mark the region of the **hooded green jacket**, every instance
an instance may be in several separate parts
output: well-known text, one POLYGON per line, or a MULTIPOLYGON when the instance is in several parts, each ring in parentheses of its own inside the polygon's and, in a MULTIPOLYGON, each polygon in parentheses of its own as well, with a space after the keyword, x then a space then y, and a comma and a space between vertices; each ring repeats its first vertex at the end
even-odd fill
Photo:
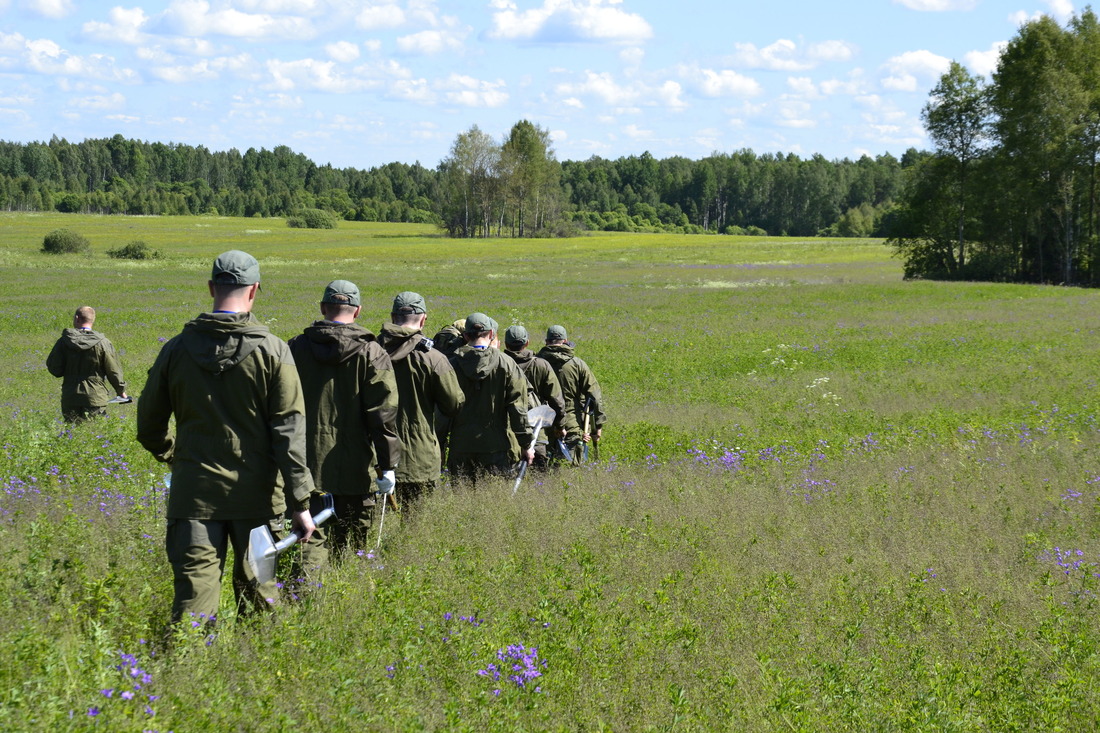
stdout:
POLYGON ((167 510, 167 518, 208 519, 248 519, 282 515, 288 506, 295 511, 307 508, 313 482, 306 464, 306 426, 301 385, 289 348, 249 313, 204 313, 185 325, 183 332, 166 343, 150 369, 146 385, 137 405, 137 440, 159 460, 172 463, 172 481, 167 510), (169 434, 169 417, 175 414, 175 439, 169 434))
POLYGON ((590 420, 589 431, 593 432, 604 425, 607 418, 602 409, 602 393, 598 382, 588 365, 573 353, 573 348, 565 344, 545 346, 538 352, 538 356, 548 361, 557 375, 562 391, 566 407, 575 423, 569 423, 566 427, 572 437, 579 437, 584 424, 585 403, 588 397, 592 397, 592 416, 590 420))
POLYGON ((460 330, 451 324, 442 328, 435 336, 432 340, 434 348, 439 351, 447 358, 453 355, 456 349, 465 344, 465 341, 460 330))
POLYGON ((485 454, 503 452, 526 451, 531 444, 532 436, 526 415, 528 408, 527 382, 516 363, 493 347, 477 349, 468 344, 458 348, 450 359, 465 397, 465 404, 452 423, 450 434, 450 454, 485 454))
POLYGON ((578 429, 566 407, 560 385, 552 366, 544 359, 535 355, 529 348, 518 351, 506 350, 505 354, 513 359, 524 375, 529 385, 528 391, 529 395, 528 408, 545 404, 550 406, 556 413, 553 427, 557 429, 565 428, 569 434, 575 433, 578 429))
POLYGON ((101 333, 88 329, 66 328, 51 350, 46 363, 47 369, 53 376, 63 378, 61 405, 63 412, 105 406, 112 398, 108 383, 113 387, 116 395, 125 394, 126 386, 115 350, 110 341, 101 333))
POLYGON ((397 386, 390 359, 370 331, 357 324, 316 321, 288 343, 301 380, 306 405, 307 461, 318 490, 339 495, 363 495, 375 492, 371 465, 388 471, 403 461, 402 445, 397 436, 395 423, 398 409, 397 386))
POLYGON ((403 460, 396 473, 398 482, 427 483, 437 481, 440 473, 440 449, 435 426, 437 412, 449 418, 456 416, 465 403, 465 396, 460 387, 455 371, 446 357, 432 346, 432 341, 425 338, 419 329, 386 323, 382 328, 380 341, 392 360, 399 397, 397 432, 403 444, 403 460))

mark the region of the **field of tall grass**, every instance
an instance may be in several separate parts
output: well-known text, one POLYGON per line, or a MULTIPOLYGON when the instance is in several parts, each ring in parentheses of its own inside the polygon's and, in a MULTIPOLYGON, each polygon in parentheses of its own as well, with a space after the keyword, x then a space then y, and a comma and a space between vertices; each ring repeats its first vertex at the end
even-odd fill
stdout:
POLYGON ((1085 290, 998 284, 905 282, 881 241, 602 234, 565 240, 454 241, 414 225, 342 223, 338 230, 288 229, 281 219, 160 218, 0 215, 0 482, 0 728, 7 730, 486 730, 1091 730, 1100 722, 1100 470, 1095 346, 1098 294, 1085 290), (213 257, 233 247, 258 257, 264 284, 254 313, 284 339, 310 324, 326 281, 346 277, 362 288, 364 325, 377 331, 396 292, 416 289, 428 300, 429 332, 476 309, 537 334, 560 322, 601 381, 610 419, 597 463, 525 481, 515 497, 507 484, 438 492, 416 517, 387 516, 382 546, 335 567, 301 598, 260 621, 233 618, 228 586, 215 638, 197 622, 166 649, 162 641, 173 588, 163 549, 165 473, 134 441, 134 406, 116 406, 107 418, 70 428, 60 421, 59 384, 44 369, 45 356, 79 304, 97 307, 97 326, 115 342, 134 395, 163 342, 210 304, 205 284, 213 257), (89 256, 40 254, 42 236, 56 227, 74 228, 93 242, 89 256), (163 252, 163 260, 121 261, 105 255, 135 239, 163 252))

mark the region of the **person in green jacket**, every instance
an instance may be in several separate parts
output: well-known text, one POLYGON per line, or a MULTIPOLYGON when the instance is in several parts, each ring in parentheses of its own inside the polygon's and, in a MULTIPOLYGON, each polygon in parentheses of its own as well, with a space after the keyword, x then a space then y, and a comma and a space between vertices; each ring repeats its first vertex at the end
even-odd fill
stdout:
POLYGON ((394 491, 395 470, 404 455, 396 431, 398 390, 390 358, 371 332, 355 322, 361 312, 360 291, 354 283, 336 279, 326 286, 320 305, 323 321, 319 319, 288 343, 301 381, 306 405, 307 459, 317 490, 333 495, 336 521, 331 530, 320 526, 303 548, 302 563, 307 572, 326 567, 330 550, 337 552, 365 548, 373 519, 376 493, 387 494, 394 491))
POLYGON ((111 399, 108 383, 119 398, 127 399, 126 386, 114 347, 105 335, 93 330, 96 314, 91 306, 82 306, 75 311, 72 327, 64 329, 62 335, 55 343, 47 359, 46 367, 54 377, 63 378, 61 404, 63 417, 68 422, 79 422, 92 417, 106 414, 106 406, 111 399))
POLYGON ((518 448, 520 458, 530 465, 535 457, 531 431, 526 416, 528 400, 526 380, 516 364, 491 345, 497 340, 493 320, 481 313, 474 313, 466 318, 463 336, 466 343, 455 351, 450 360, 466 399, 464 405, 451 424, 448 458, 448 471, 454 478, 474 480, 485 474, 510 475, 514 472, 516 457, 514 450, 518 448))
POLYGON ((571 434, 564 440, 570 451, 574 463, 579 463, 582 459, 584 445, 594 439, 598 441, 602 436, 602 428, 607 419, 602 409, 602 394, 599 383, 589 366, 581 359, 575 356, 572 344, 568 342, 566 329, 558 324, 548 328, 544 347, 538 352, 538 356, 548 361, 556 373, 561 386, 566 407, 571 417, 564 421, 571 434), (587 434, 584 430, 586 411, 589 415, 587 434))
POLYGON ((251 255, 234 249, 216 258, 208 286, 214 304, 211 312, 201 314, 164 345, 150 370, 137 410, 137 440, 158 460, 172 464, 172 479, 167 508, 166 550, 174 575, 173 624, 189 615, 212 624, 218 611, 221 584, 228 546, 233 546, 233 584, 239 612, 268 608, 279 601, 275 580, 260 585, 245 561, 251 529, 267 524, 276 540, 283 536, 283 515, 289 506, 293 527, 307 540, 315 528, 308 506, 313 483, 306 461, 305 411, 300 382, 289 348, 251 314, 260 281, 259 265, 251 255), (170 416, 175 415, 175 436, 169 431, 170 416))
POLYGON ((458 347, 462 346, 465 342, 462 335, 465 324, 465 319, 459 319, 445 326, 436 333, 432 340, 434 348, 442 353, 445 357, 449 358, 458 347))
MULTIPOLYGON (((553 424, 545 429, 546 438, 542 438, 535 444, 535 456, 532 467, 545 472, 548 467, 547 445, 549 440, 564 440, 569 434, 568 427, 563 427, 563 419, 571 416, 566 409, 561 388, 552 366, 544 359, 535 355, 529 348, 529 334, 523 325, 512 325, 504 333, 505 354, 513 359, 522 371, 528 383, 528 408, 546 404, 554 410, 556 416, 553 424)), ((572 429, 577 432, 575 424, 572 429)))
POLYGON ((424 337, 422 330, 427 318, 425 301, 417 292, 405 291, 394 297, 389 323, 383 324, 379 341, 390 355, 397 380, 399 399, 397 430, 403 446, 403 460, 397 471, 397 498, 405 513, 414 510, 421 500, 438 488, 441 465, 441 450, 436 429, 437 421, 453 419, 465 403, 465 396, 460 387, 455 371, 446 357, 433 347, 433 341, 424 337))

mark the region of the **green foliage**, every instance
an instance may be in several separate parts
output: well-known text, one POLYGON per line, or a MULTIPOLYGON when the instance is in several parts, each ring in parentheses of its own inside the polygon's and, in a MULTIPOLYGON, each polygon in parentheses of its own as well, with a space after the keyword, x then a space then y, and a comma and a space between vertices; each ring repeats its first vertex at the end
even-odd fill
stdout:
POLYGON ((890 241, 905 260, 909 277, 1019 281, 1085 285, 1100 285, 1100 209, 1095 204, 1095 154, 1100 136, 1100 23, 1088 7, 1062 28, 1049 15, 1024 23, 1002 53, 991 85, 954 62, 933 90, 922 117, 937 150, 934 160, 910 168, 911 174, 890 241))
POLYGON ((287 226, 293 228, 324 229, 335 229, 337 226, 337 219, 331 212, 319 209, 312 209, 309 208, 300 210, 293 216, 287 218, 287 226))
POLYGON ((158 250, 153 249, 143 241, 139 240, 134 240, 119 248, 107 250, 108 256, 115 259, 141 260, 160 259, 162 256, 158 250))
POLYGON ((302 207, 332 211, 336 219, 436 224, 454 237, 559 236, 570 219, 591 231, 694 233, 718 233, 732 227, 807 236, 830 230, 843 213, 868 204, 876 208, 896 197, 906 165, 890 155, 828 161, 821 156, 761 155, 745 150, 693 160, 679 157, 658 160, 648 153, 611 160, 556 161, 547 131, 528 121, 519 121, 499 143, 475 126, 457 136, 449 155, 433 169, 394 162, 367 170, 321 167, 282 145, 273 150, 211 151, 204 147, 127 140, 120 136, 71 143, 55 136, 48 144, 0 142, 0 207, 5 210, 137 215, 294 216, 302 207))
POLYGON ((61 228, 49 232, 43 239, 41 251, 46 253, 57 254, 78 254, 87 253, 90 249, 90 241, 84 236, 69 229, 61 228))

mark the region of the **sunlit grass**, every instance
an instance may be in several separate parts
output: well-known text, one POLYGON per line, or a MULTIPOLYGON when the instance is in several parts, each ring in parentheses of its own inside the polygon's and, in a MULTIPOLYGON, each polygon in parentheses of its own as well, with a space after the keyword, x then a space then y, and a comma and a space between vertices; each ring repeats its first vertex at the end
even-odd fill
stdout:
POLYGON ((0 725, 3 729, 218 730, 249 728, 524 730, 914 730, 1093 729, 1100 714, 1100 636, 1096 600, 1100 552, 1095 292, 1036 286, 905 282, 882 242, 602 234, 565 240, 448 241, 426 227, 344 223, 335 231, 287 230, 281 220, 2 215, 0 219, 0 402, 2 566, 0 600, 0 725), (78 304, 94 304, 138 395, 158 348, 210 302, 204 284, 212 257, 233 246, 257 254, 264 277, 256 314, 286 339, 313 320, 324 283, 336 277, 356 280, 364 295, 363 324, 377 330, 396 291, 417 289, 429 302, 429 332, 476 309, 539 334, 552 323, 564 324, 602 383, 610 419, 596 467, 527 479, 516 496, 503 484, 471 492, 441 491, 414 520, 389 514, 381 553, 352 557, 301 602, 256 625, 225 617, 215 640, 186 629, 172 654, 150 654, 167 618, 172 586, 163 550, 163 473, 133 440, 133 406, 117 406, 109 419, 68 430, 59 422, 59 384, 44 371, 45 355, 78 304), (76 229, 93 240, 89 258, 40 255, 41 236, 58 225, 76 229), (533 647, 545 665, 531 689, 481 672, 502 659, 529 659, 533 647), (147 264, 110 260, 104 251, 139 238, 167 257, 147 264), (120 654, 132 654, 149 683, 130 700, 120 654))

